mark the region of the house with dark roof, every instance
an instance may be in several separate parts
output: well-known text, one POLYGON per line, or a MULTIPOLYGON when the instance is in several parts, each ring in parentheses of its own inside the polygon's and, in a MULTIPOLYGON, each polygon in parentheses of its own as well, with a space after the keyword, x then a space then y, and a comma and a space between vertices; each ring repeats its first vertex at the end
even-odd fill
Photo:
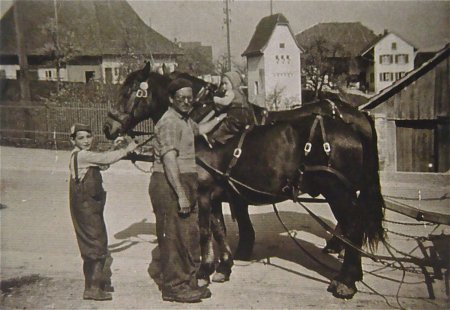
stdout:
POLYGON ((365 78, 365 73, 362 69, 359 58, 361 50, 376 39, 377 35, 370 29, 358 22, 332 22, 328 23, 319 23, 295 35, 297 41, 305 51, 303 55, 307 54, 310 46, 311 48, 317 40, 324 40, 328 49, 328 54, 326 57, 333 67, 333 73, 338 75, 343 74, 349 75, 349 80, 357 81, 365 78))
POLYGON ((70 53, 70 57, 63 63, 60 72, 62 81, 85 82, 92 78, 107 81, 117 82, 119 77, 121 65, 124 55, 138 55, 145 59, 152 60, 155 66, 164 64, 170 68, 175 68, 177 57, 183 54, 182 50, 175 44, 144 23, 137 14, 126 1, 119 0, 115 1, 82 1, 41 0, 37 1, 16 1, 4 15, 0 22, 0 72, 3 77, 15 79, 19 68, 19 51, 17 40, 18 29, 23 38, 22 49, 27 58, 28 68, 31 76, 39 80, 56 80, 55 55, 55 41, 59 44, 61 53, 70 53), (19 17, 14 18, 15 8, 19 17), (17 29, 16 19, 20 23, 17 29))
POLYGON ((247 60, 248 82, 248 98, 251 103, 271 109, 288 109, 295 105, 301 104, 301 71, 300 59, 301 49, 297 42, 291 29, 288 21, 283 14, 275 14, 262 18, 257 25, 254 33, 246 49, 242 54, 247 60))
POLYGON ((450 60, 450 44, 447 44, 430 59, 414 70, 409 72, 403 77, 382 90, 365 104, 361 105, 359 109, 367 111, 375 118, 375 124, 378 136, 378 145, 380 162, 382 170, 388 172, 417 172, 448 173, 450 166, 450 114, 449 110, 450 60))
POLYGON ((361 52, 366 74, 365 81, 369 91, 377 93, 390 85, 395 81, 401 79, 408 72, 414 69, 414 61, 416 48, 410 43, 395 33, 385 30, 384 34, 378 37, 366 47, 361 52))

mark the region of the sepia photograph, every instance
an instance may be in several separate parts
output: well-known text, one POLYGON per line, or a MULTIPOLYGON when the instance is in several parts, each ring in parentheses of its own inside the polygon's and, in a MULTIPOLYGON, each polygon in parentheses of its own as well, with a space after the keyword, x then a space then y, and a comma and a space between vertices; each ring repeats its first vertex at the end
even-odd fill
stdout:
POLYGON ((450 1, 281 0, 0 0, 0 309, 418 309, 450 309, 450 1))

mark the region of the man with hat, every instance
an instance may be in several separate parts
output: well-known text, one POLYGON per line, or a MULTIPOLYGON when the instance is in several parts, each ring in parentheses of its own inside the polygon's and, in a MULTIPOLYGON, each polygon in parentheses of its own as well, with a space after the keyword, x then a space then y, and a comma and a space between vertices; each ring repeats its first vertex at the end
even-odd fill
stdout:
POLYGON ((71 153, 70 166, 70 186, 69 190, 71 215, 81 256, 83 260, 83 270, 85 278, 85 288, 82 299, 99 300, 111 300, 112 296, 108 291, 112 291, 110 280, 106 278, 103 271, 106 259, 108 257, 106 228, 103 216, 103 212, 106 200, 106 193, 102 185, 102 177, 100 171, 107 169, 109 165, 118 161, 136 148, 136 143, 128 137, 123 139, 129 144, 124 148, 107 152, 91 152, 93 138, 91 130, 86 124, 74 124, 70 130, 70 140, 74 148, 71 153))
POLYGON ((197 170, 195 160, 194 135, 207 133, 225 118, 225 113, 205 123, 198 124, 188 117, 193 105, 193 94, 191 82, 185 79, 179 78, 172 81, 168 86, 169 98, 171 105, 155 126, 156 142, 155 148, 156 156, 149 188, 152 205, 156 218, 156 230, 160 254, 159 270, 153 272, 153 277, 162 291, 162 300, 180 302, 198 302, 202 299, 211 297, 211 293, 207 287, 199 287, 196 278, 196 274, 200 265, 200 238, 198 222, 197 189, 197 170))

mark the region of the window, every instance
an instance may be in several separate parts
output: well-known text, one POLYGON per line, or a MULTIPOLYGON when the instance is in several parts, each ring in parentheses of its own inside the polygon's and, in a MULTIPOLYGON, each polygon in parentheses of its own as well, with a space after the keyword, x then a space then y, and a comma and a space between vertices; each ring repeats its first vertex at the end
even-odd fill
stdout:
POLYGON ((279 46, 281 48, 285 48, 285 43, 280 43, 279 46))
POLYGON ((114 75, 117 76, 118 76, 120 72, 120 68, 116 68, 118 67, 114 68, 114 75))
POLYGON ((254 84, 254 95, 258 95, 259 91, 258 87, 259 87, 258 83, 259 85, 258 81, 255 81, 254 84))
POLYGON ((284 55, 281 55, 282 64, 283 63, 285 63, 285 59, 284 55))
POLYGON ((389 72, 382 72, 384 73, 380 73, 380 81, 392 81, 393 79, 393 73, 389 72))
POLYGON ((46 80, 50 80, 54 77, 53 76, 52 70, 45 70, 45 76, 46 80))
POLYGON ((395 80, 398 80, 404 77, 406 74, 405 72, 396 72, 395 75, 395 80))
POLYGON ((286 59, 288 64, 290 64, 290 56, 288 55, 286 55, 286 59))
POLYGON ((392 50, 396 50, 397 48, 397 43, 396 42, 392 42, 391 47, 392 50))
POLYGON ((277 65, 279 62, 279 56, 277 55, 275 56, 276 60, 277 65))
POLYGON ((407 64, 409 62, 409 58, 408 56, 410 55, 406 54, 397 54, 399 55, 395 55, 395 63, 400 64, 407 64))
POLYGON ((392 64, 393 60, 393 56, 391 55, 380 55, 380 64, 384 65, 391 64, 392 64))

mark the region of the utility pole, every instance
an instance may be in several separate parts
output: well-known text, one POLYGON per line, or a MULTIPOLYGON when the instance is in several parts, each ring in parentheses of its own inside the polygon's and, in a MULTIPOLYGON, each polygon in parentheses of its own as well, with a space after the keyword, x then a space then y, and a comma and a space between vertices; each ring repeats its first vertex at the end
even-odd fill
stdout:
POLYGON ((57 85, 56 83, 57 88, 57 92, 59 95, 60 89, 60 85, 61 79, 60 75, 61 63, 61 52, 59 40, 58 18, 57 2, 56 1, 58 0, 53 0, 54 12, 54 24, 55 22, 54 29, 54 33, 55 49, 56 65, 57 85))
POLYGON ((274 1, 270 0, 270 15, 273 15, 273 2, 274 1))
POLYGON ((22 24, 23 26, 23 19, 21 15, 21 9, 19 8, 21 4, 21 0, 15 0, 14 4, 14 18, 16 37, 16 41, 17 49, 19 64, 19 77, 20 93, 20 97, 22 101, 30 101, 30 92, 28 74, 28 64, 26 52, 24 42, 22 24))
POLYGON ((228 66, 227 71, 231 71, 231 56, 230 37, 230 26, 229 7, 229 0, 226 0, 226 7, 225 11, 226 17, 226 22, 227 40, 227 57, 228 61, 227 68, 228 66))

